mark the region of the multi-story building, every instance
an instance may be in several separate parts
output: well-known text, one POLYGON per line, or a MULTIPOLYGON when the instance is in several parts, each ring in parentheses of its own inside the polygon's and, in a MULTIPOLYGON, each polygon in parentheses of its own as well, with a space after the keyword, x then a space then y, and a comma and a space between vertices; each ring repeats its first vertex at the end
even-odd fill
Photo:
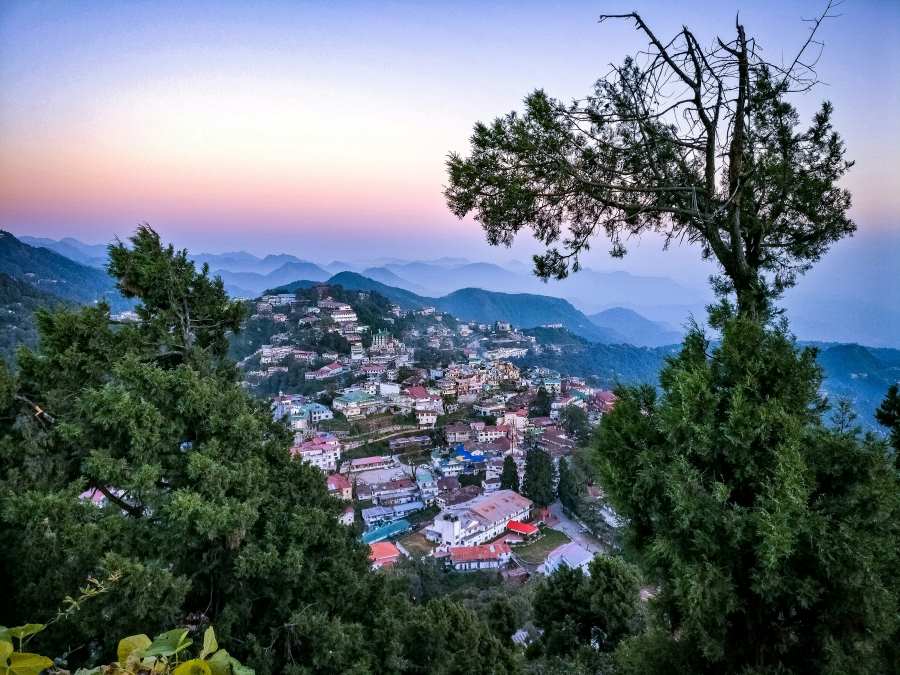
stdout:
POLYGON ((292 456, 299 458, 303 461, 319 468, 323 473, 336 472, 341 453, 341 442, 331 433, 319 432, 312 438, 290 449, 292 456))
POLYGON ((449 507, 440 513, 425 531, 426 536, 429 540, 450 546, 483 544, 494 539, 504 532, 510 520, 527 520, 531 515, 532 501, 511 490, 499 490, 492 493, 479 496, 457 507, 449 507))

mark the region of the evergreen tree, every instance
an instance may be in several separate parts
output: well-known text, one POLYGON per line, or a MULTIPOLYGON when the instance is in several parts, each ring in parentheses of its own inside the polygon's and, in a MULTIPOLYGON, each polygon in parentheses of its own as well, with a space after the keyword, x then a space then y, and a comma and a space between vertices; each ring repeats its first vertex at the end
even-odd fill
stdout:
POLYGON ((542 386, 537 389, 535 398, 529 406, 529 417, 548 417, 550 414, 552 398, 546 389, 542 386))
POLYGON ((560 412, 560 423, 567 433, 573 437, 579 445, 583 445, 589 440, 590 434, 590 428, 587 414, 585 410, 577 406, 570 405, 563 408, 560 412))
POLYGON ((568 462, 565 458, 560 458, 558 466, 558 481, 557 490, 559 499, 563 506, 571 512, 577 512, 580 488, 577 483, 568 462))
POLYGON ((553 462, 549 454, 540 448, 534 446, 527 451, 525 469, 522 488, 524 495, 530 499, 539 507, 548 507, 555 499, 554 487, 554 471, 553 462))
POLYGON ((660 376, 662 396, 649 387, 619 389, 616 408, 603 418, 596 455, 603 483, 617 512, 628 521, 628 541, 659 593, 655 603, 660 629, 626 648, 633 672, 676 671, 734 673, 888 672, 889 645, 897 627, 900 484, 884 445, 849 428, 831 429, 821 423, 820 373, 813 349, 798 350, 782 325, 771 329, 721 310, 714 317, 723 339, 715 349, 696 328, 687 337, 680 355, 672 359, 660 376))
MULTIPOLYGON (((556 100, 540 89, 525 97, 525 109, 474 126, 469 157, 452 154, 448 162, 447 204, 459 218, 472 213, 484 228, 489 243, 509 245, 524 228, 547 247, 535 260, 535 273, 544 278, 563 278, 580 267, 580 256, 590 248, 593 237, 602 234, 610 239, 612 256, 624 256, 626 239, 648 232, 662 232, 666 243, 683 240, 699 246, 704 257, 714 259, 722 273, 717 290, 736 293, 740 313, 761 319, 769 315, 771 299, 790 286, 838 240, 856 229, 849 217, 850 195, 839 183, 853 163, 846 161, 844 143, 832 127, 833 106, 825 101, 806 128, 800 128, 799 116, 789 99, 792 92, 807 91, 816 85, 815 58, 807 53, 818 42, 806 40, 789 66, 769 63, 758 39, 747 35, 743 25, 736 24, 733 37, 699 39, 686 25, 672 38, 659 38, 637 13, 602 17, 631 21, 649 42, 645 51, 627 58, 596 83, 589 95, 573 102, 556 100)), ((814 34, 833 6, 831 2, 812 25, 814 34)))
POLYGON ((516 465, 511 455, 507 455, 504 459, 502 471, 500 478, 500 489, 507 489, 519 492, 519 479, 516 465))
POLYGON ((614 650, 619 642, 637 629, 639 617, 639 583, 636 571, 620 558, 596 556, 589 566, 589 574, 585 575, 581 569, 571 569, 563 565, 544 580, 536 591, 534 602, 535 622, 544 631, 539 644, 542 653, 552 656, 568 655, 585 648, 606 652, 614 650))
POLYGON ((880 424, 888 429, 890 436, 890 441, 895 453, 895 460, 900 468, 900 389, 897 384, 890 386, 884 400, 876 411, 875 415, 876 419, 880 424))

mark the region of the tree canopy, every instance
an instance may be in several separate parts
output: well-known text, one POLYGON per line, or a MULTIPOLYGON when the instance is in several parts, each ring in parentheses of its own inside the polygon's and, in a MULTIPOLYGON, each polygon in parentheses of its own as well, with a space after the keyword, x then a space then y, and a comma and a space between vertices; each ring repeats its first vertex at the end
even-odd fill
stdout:
POLYGON ((813 349, 798 349, 783 327, 767 328, 745 318, 724 319, 721 343, 715 348, 697 328, 687 336, 681 354, 673 358, 661 374, 661 396, 651 387, 619 389, 617 406, 602 421, 595 452, 602 482, 617 513, 628 521, 628 543, 659 592, 654 603, 663 632, 641 637, 645 655, 667 653, 674 659, 661 669, 671 672, 688 663, 690 672, 886 672, 897 624, 900 483, 885 444, 849 428, 827 428, 820 419, 825 406, 818 394, 821 377, 813 349))
POLYGON ((527 450, 525 468, 522 484, 522 493, 534 502, 538 507, 547 507, 554 501, 555 497, 554 483, 555 473, 552 459, 548 453, 539 447, 534 446, 527 450))
POLYGON ((518 470, 515 461, 511 455, 507 455, 504 459, 500 480, 500 489, 508 489, 519 492, 519 483, 518 470))
POLYGON ((703 41, 685 26, 672 39, 659 38, 638 13, 604 16, 600 20, 626 19, 649 41, 646 50, 629 57, 596 82, 588 96, 567 104, 539 89, 526 97, 524 109, 474 126, 469 157, 453 153, 448 160, 449 184, 445 193, 450 208, 459 218, 473 212, 492 244, 510 245, 524 227, 548 248, 534 259, 538 276, 562 278, 580 267, 579 257, 601 232, 612 242, 611 255, 623 256, 626 239, 651 231, 662 233, 666 243, 686 241, 699 245, 704 257, 714 259, 723 274, 716 287, 723 292, 735 291, 741 312, 765 317, 770 299, 792 284, 838 240, 856 229, 849 217, 850 195, 838 182, 850 167, 842 140, 832 127, 832 105, 825 101, 807 128, 801 128, 798 114, 789 100, 792 94, 811 89, 816 83, 816 31, 831 14, 831 3, 812 24, 811 34, 792 59, 780 64, 768 60, 760 44, 737 22, 734 37, 703 41))

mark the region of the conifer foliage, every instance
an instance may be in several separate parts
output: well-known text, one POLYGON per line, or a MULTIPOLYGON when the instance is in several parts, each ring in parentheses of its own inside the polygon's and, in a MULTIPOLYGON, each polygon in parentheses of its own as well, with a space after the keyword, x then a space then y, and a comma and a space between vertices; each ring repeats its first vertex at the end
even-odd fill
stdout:
POLYGON ((619 389, 617 407, 602 420, 596 453, 604 485, 618 513, 629 520, 629 539, 651 581, 660 587, 655 605, 663 631, 644 634, 626 651, 642 665, 626 672, 672 671, 689 665, 691 672, 886 672, 890 663, 887 650, 897 625, 900 484, 885 445, 850 429, 828 428, 819 419, 824 405, 817 392, 822 378, 812 349, 798 349, 783 327, 770 327, 724 312, 718 313, 723 341, 714 348, 698 329, 690 332, 680 355, 672 359, 661 375, 661 396, 650 387, 619 389), (671 661, 652 666, 642 659, 669 653, 671 661))

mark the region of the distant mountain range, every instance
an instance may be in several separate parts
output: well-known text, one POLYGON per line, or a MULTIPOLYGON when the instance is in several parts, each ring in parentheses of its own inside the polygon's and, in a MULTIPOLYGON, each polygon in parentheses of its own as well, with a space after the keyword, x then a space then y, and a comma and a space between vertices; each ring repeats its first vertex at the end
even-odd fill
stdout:
MULTIPOLYGON (((643 318, 633 312, 621 311, 629 320, 624 332, 619 332, 612 319, 615 314, 601 316, 601 323, 594 322, 565 300, 543 295, 519 293, 504 293, 475 288, 463 288, 439 297, 423 296, 406 289, 393 286, 354 272, 341 272, 328 279, 326 283, 352 290, 375 291, 407 310, 432 306, 441 311, 447 312, 462 320, 483 323, 504 321, 521 328, 532 328, 545 325, 560 324, 573 333, 590 341, 610 344, 627 342, 625 331, 638 338, 639 326, 648 329, 648 338, 641 341, 658 343, 661 335, 671 334, 676 344, 681 338, 665 327, 643 318), (604 316, 607 322, 602 324, 604 316)), ((316 280, 302 280, 273 290, 287 292, 308 286, 316 280)))
POLYGON ((18 238, 21 242, 33 247, 43 247, 84 265, 101 269, 105 267, 107 258, 107 246, 102 244, 86 244, 76 239, 69 237, 58 240, 37 237, 23 236, 18 238))
MULTIPOLYGON (((505 293, 541 295, 566 299, 602 329, 615 328, 619 339, 649 345, 665 344, 675 337, 692 316, 703 322, 712 295, 709 289, 686 286, 664 276, 641 276, 622 271, 601 271, 585 268, 562 281, 542 282, 534 277, 529 264, 511 259, 500 264, 476 262, 449 256, 413 261, 396 257, 374 257, 364 261, 335 260, 321 265, 287 254, 258 256, 242 251, 220 254, 198 253, 192 256, 196 262, 209 264, 211 272, 221 275, 229 292, 236 297, 254 297, 267 288, 302 279, 323 281, 340 272, 351 271, 426 298, 438 298, 468 287, 505 293), (645 325, 629 333, 631 318, 619 313, 611 322, 599 314, 607 310, 630 310, 659 325, 660 332, 645 325)), ((787 309, 793 332, 801 339, 859 343, 887 347, 900 346, 900 277, 893 268, 900 251, 900 235, 878 239, 877 256, 861 237, 843 241, 810 272, 796 289, 791 289, 780 304, 787 309), (845 274, 852 274, 852 284, 843 282, 845 274)), ((105 245, 87 244, 72 238, 57 240, 24 236, 22 242, 47 248, 81 264, 102 268, 106 258, 105 245)))
MULTIPOLYGON (((483 323, 506 321, 538 337, 541 342, 562 345, 565 349, 528 357, 519 365, 543 365, 571 374, 597 377, 603 384, 645 382, 654 384, 665 357, 676 352, 682 335, 667 324, 650 320, 629 308, 617 307, 586 316, 565 299, 528 293, 506 293, 477 288, 462 288, 438 297, 418 293, 347 270, 331 275, 320 266, 288 256, 270 256, 256 259, 260 265, 274 267, 267 272, 233 272, 231 278, 259 288, 260 284, 287 290, 311 286, 324 281, 350 289, 376 291, 407 310, 431 306, 463 319, 483 323), (560 323, 564 328, 542 327, 560 323)), ((74 258, 96 262, 107 254, 105 247, 85 245, 75 240, 56 241, 22 237, 23 241, 0 229, 0 351, 7 359, 19 344, 33 344, 35 333, 32 315, 36 308, 61 303, 90 304, 105 298, 116 311, 132 305, 117 293, 114 281, 103 270, 74 258)), ((832 401, 842 397, 851 400, 864 425, 873 429, 872 415, 890 384, 900 380, 900 349, 865 347, 855 344, 820 343, 819 361, 828 375, 822 388, 832 401)), ((441 266, 445 275, 453 275, 460 267, 458 259, 443 259, 420 264, 441 266)), ((198 256, 194 259, 209 263, 222 262, 221 258, 198 256)), ((485 273, 485 266, 475 266, 474 274, 485 273)), ((380 266, 391 272, 391 261, 380 266)), ((240 260, 247 254, 227 254, 240 260)), ((402 264, 404 269, 418 269, 410 264, 402 264)))
POLYGON ((324 281, 332 275, 317 265, 306 261, 295 260, 283 263, 275 269, 265 274, 257 272, 233 272, 221 269, 214 270, 213 274, 221 277, 229 294, 235 297, 251 298, 260 295, 265 289, 286 284, 299 279, 315 281, 324 281))
POLYGON ((88 305, 104 298, 115 308, 130 306, 116 290, 114 281, 104 271, 78 262, 45 247, 37 247, 26 244, 8 232, 0 230, 0 271, 15 279, 25 282, 44 292, 65 300, 88 305))
POLYGON ((684 334, 663 323, 650 320, 631 309, 616 307, 588 316, 589 320, 599 327, 614 331, 622 337, 621 342, 643 347, 656 347, 680 343, 684 334))

